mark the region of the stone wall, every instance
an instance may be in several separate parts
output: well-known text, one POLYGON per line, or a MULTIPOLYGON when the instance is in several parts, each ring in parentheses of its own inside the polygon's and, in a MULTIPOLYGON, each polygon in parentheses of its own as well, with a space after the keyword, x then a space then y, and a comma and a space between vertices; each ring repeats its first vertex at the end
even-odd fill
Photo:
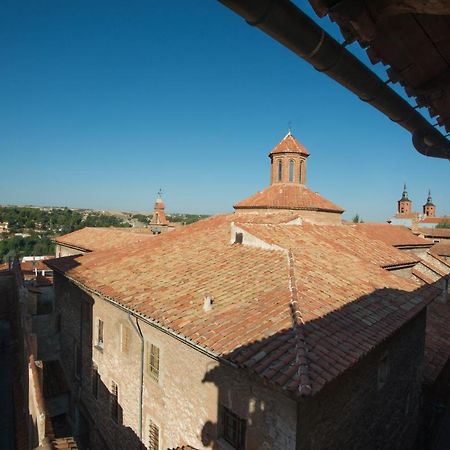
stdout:
POLYGON ((405 325, 386 341, 345 374, 332 382, 315 396, 306 399, 299 404, 298 417, 298 450, 331 449, 411 449, 416 438, 420 420, 421 387, 423 364, 426 314, 424 310, 416 318, 405 325), (383 386, 380 382, 380 370, 386 366, 383 361, 387 362, 388 374, 383 386))

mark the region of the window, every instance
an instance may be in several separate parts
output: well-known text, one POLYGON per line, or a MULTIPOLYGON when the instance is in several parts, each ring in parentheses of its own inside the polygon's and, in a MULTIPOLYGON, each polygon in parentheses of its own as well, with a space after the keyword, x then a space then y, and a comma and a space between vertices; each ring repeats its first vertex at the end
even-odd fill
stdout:
POLYGON ((388 356, 386 352, 380 359, 379 361, 378 368, 377 380, 378 388, 379 390, 383 388, 387 381, 389 374, 389 367, 388 356))
POLYGON ((128 355, 129 349, 130 331, 128 327, 122 324, 121 327, 121 352, 128 355))
POLYGON ((147 343, 146 348, 146 362, 147 374, 152 377, 155 381, 159 381, 159 356, 160 352, 158 347, 153 344, 147 343))
POLYGON ((242 232, 238 232, 236 233, 235 234, 235 242, 233 243, 238 244, 242 244, 243 242, 243 234, 242 232))
POLYGON ((159 429, 157 425, 150 419, 149 418, 148 433, 148 450, 159 450, 159 429))
POLYGON ((81 376, 81 349, 77 343, 74 343, 73 349, 74 367, 74 373, 75 377, 79 379, 81 376))
POLYGON ((234 448, 237 450, 245 450, 246 421, 235 414, 226 407, 222 407, 222 438, 234 448))
POLYGON ((102 320, 100 319, 98 319, 97 324, 97 347, 103 348, 104 342, 104 324, 102 320))
POLYGON ((294 162, 295 161, 291 160, 289 162, 289 182, 293 182, 294 180, 294 162))
POLYGON ((300 161, 299 172, 299 183, 303 183, 303 166, 304 162, 302 161, 300 161))
POLYGON ((119 395, 118 386, 113 380, 111 384, 110 403, 110 414, 112 419, 116 422, 118 422, 119 418, 119 395))
POLYGON ((282 180, 282 160, 278 160, 278 182, 281 182, 282 180))
POLYGON ((98 398, 99 379, 98 366, 94 363, 93 362, 92 373, 92 395, 95 397, 93 398, 98 398))

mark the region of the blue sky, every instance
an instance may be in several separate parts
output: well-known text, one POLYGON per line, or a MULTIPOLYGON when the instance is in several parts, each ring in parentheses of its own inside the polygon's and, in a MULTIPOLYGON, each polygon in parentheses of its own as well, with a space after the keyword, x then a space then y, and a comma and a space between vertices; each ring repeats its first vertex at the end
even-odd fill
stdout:
MULTIPOLYGON (((216 213, 230 211, 234 203, 267 186, 269 182, 269 151, 285 134, 291 121, 294 135, 310 150, 308 173, 309 187, 345 208, 347 218, 357 213, 366 220, 383 221, 393 213, 405 180, 415 209, 421 208, 431 187, 438 214, 450 214, 449 163, 444 160, 424 157, 414 150, 409 134, 283 47, 214 0, 175 0, 170 2, 111 0, 4 0, 0 5, 0 149, 1 155, 0 204, 28 204, 144 211, 151 211, 158 188, 162 188, 168 212, 216 213)), ((317 20, 335 36, 340 36, 335 27, 326 19, 317 20)), ((306 1, 297 1, 300 7, 312 14, 306 1)), ((352 45, 351 50, 364 57, 357 45, 352 45)), ((377 73, 384 74, 382 66, 375 66, 377 73)))

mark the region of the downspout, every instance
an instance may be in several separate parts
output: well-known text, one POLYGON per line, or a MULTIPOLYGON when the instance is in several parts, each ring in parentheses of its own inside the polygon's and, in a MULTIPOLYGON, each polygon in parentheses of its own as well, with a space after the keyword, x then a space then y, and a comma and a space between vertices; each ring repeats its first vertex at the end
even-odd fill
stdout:
POLYGON ((143 417, 143 396, 144 374, 144 338, 141 329, 139 325, 139 321, 137 317, 135 317, 136 323, 134 323, 131 317, 131 315, 129 312, 128 318, 132 326, 136 331, 141 341, 141 348, 140 371, 140 394, 139 417, 139 438, 142 443, 143 425, 142 427, 143 417))
POLYGON ((314 66, 317 70, 326 74, 358 96, 361 100, 370 104, 411 133, 413 144, 417 151, 427 156, 437 157, 450 160, 450 142, 404 99, 393 90, 373 72, 333 38, 289 0, 218 0, 244 18, 250 25, 255 26, 282 44, 314 66))

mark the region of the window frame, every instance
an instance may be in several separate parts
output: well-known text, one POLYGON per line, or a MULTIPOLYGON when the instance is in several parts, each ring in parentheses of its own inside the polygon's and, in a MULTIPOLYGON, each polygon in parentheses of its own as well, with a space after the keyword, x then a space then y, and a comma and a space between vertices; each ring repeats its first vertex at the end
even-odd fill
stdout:
POLYGON ((295 161, 292 159, 290 159, 288 165, 288 179, 290 183, 293 183, 295 178, 295 161))
POLYGON ((146 356, 145 354, 146 362, 146 371, 147 375, 151 378, 157 383, 159 383, 160 373, 160 366, 161 352, 159 347, 151 342, 147 341, 146 344, 146 356))
POLYGON ((159 425, 153 421, 150 417, 148 417, 147 422, 147 426, 146 430, 147 432, 147 446, 148 450, 159 450, 160 448, 161 437, 161 433, 159 425), (156 443, 152 442, 152 438, 151 434, 154 429, 156 429, 156 443))
POLYGON ((278 182, 282 182, 283 170, 283 168, 282 159, 278 159, 277 162, 277 178, 278 182))
POLYGON ((119 407, 120 409, 119 402, 119 387, 118 383, 113 380, 111 380, 111 387, 110 396, 109 407, 110 417, 115 423, 119 423, 119 407), (114 394, 114 390, 116 391, 114 394))
POLYGON ((236 450, 245 450, 246 446, 246 433, 247 421, 239 416, 230 409, 222 405, 221 408, 221 427, 220 434, 222 439, 236 450))
POLYGON ((95 346, 100 349, 104 349, 104 322, 101 318, 97 318, 97 325, 96 342, 95 346))

